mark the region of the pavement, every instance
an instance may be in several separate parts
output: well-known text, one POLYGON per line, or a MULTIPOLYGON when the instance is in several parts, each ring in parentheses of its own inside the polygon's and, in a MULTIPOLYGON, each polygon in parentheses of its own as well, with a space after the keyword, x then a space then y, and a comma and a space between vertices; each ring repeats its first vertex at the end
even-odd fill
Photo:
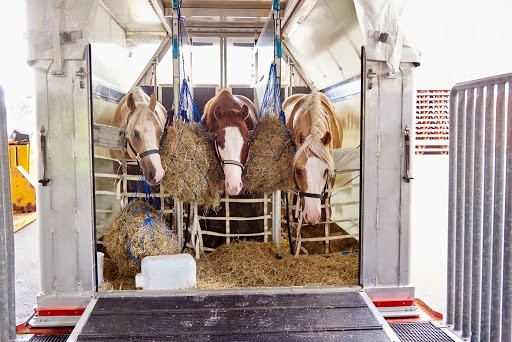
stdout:
POLYGON ((16 322, 18 324, 26 320, 32 313, 36 304, 36 299, 40 292, 40 274, 39 251, 39 233, 37 220, 14 233, 15 253, 15 287, 16 309, 16 322))

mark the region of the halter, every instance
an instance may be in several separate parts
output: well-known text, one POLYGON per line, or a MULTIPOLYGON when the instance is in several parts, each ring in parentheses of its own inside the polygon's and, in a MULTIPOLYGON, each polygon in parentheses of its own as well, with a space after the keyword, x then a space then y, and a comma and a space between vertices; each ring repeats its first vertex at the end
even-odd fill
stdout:
POLYGON ((328 174, 325 185, 322 191, 318 194, 314 193, 310 193, 301 191, 294 176, 293 178, 295 183, 296 188, 298 191, 300 199, 301 198, 307 197, 311 198, 315 198, 322 199, 326 196, 326 191, 331 178, 328 174))
MULTIPOLYGON (((244 169, 245 171, 246 165, 247 164, 243 164, 235 160, 224 160, 220 154, 219 149, 218 151, 218 146, 216 138, 214 138, 215 149, 217 156, 217 157, 220 162, 222 167, 227 164, 230 165, 235 165, 240 167, 243 173, 244 169)), ((249 142, 244 142, 244 144, 246 144, 249 150, 249 142)), ((247 157, 246 163, 249 158, 247 157)))

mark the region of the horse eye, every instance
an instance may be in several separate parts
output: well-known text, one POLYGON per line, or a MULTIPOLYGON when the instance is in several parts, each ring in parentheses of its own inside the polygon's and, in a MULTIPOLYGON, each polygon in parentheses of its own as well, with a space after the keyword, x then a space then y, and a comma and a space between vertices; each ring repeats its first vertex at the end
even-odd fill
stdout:
POLYGON ((324 172, 324 177, 328 176, 329 172, 328 168, 327 170, 326 168, 324 172))
POLYGON ((141 138, 140 133, 138 130, 135 130, 134 133, 134 137, 138 139, 140 139, 141 138))
POLYGON ((302 174, 302 170, 298 169, 295 169, 295 173, 299 176, 303 175, 302 174))

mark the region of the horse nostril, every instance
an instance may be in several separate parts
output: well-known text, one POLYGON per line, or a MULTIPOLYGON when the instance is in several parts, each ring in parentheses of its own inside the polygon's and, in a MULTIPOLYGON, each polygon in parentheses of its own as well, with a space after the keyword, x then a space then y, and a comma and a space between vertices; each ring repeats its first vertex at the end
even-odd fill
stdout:
POLYGON ((154 180, 155 178, 155 174, 152 170, 149 174, 149 178, 150 180, 154 180))

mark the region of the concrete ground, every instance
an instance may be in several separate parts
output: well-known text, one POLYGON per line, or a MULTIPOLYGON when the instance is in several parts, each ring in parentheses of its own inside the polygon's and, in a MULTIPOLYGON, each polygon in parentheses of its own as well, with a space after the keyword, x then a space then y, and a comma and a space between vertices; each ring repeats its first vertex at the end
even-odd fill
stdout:
POLYGON ((40 285, 39 281, 40 277, 39 252, 39 234, 37 220, 18 231, 14 234, 15 248, 15 275, 16 319, 17 325, 27 319, 33 311, 36 304, 36 298, 40 291, 40 285))

